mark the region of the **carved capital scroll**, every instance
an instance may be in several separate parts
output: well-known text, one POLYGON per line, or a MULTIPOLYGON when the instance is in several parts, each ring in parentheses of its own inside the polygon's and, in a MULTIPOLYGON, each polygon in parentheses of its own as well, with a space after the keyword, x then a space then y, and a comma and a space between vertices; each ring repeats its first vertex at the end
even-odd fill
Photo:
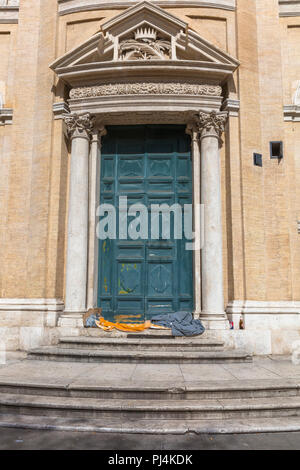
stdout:
POLYGON ((88 113, 80 115, 75 113, 73 114, 66 114, 63 116, 66 124, 69 136, 72 139, 78 137, 90 139, 93 129, 95 118, 88 113))
POLYGON ((208 136, 216 136, 221 142, 221 137, 224 130, 225 126, 228 116, 228 112, 222 112, 218 113, 214 111, 208 113, 206 112, 200 111, 196 116, 196 120, 200 135, 201 139, 208 136))

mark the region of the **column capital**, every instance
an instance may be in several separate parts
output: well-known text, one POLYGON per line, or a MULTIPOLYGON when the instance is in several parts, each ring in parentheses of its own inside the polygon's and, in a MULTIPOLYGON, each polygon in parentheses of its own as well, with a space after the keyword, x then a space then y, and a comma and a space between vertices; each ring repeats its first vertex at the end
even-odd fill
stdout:
POLYGON ((228 112, 215 112, 217 111, 207 112, 199 110, 199 112, 195 115, 196 119, 196 123, 199 130, 200 135, 200 139, 207 137, 214 137, 218 138, 221 143, 221 137, 224 130, 225 126, 228 116, 228 112))
POLYGON ((67 127, 69 137, 72 139, 75 138, 84 138, 90 140, 93 130, 94 125, 95 117, 89 113, 81 114, 72 113, 70 114, 65 114, 63 117, 67 127))
POLYGON ((186 127, 185 132, 185 133, 191 137, 191 142, 196 141, 198 140, 198 136, 199 130, 197 125, 196 122, 192 121, 194 122, 189 122, 186 127))
POLYGON ((103 125, 102 125, 95 127, 92 131, 92 142, 96 142, 96 141, 100 143, 101 145, 102 136, 103 138, 106 134, 107 136, 107 130, 105 126, 103 125))

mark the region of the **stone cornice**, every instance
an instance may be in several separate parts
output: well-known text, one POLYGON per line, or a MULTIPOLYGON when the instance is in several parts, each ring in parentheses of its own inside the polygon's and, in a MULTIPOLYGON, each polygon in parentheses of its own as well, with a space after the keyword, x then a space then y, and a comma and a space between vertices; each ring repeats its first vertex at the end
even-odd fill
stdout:
POLYGON ((59 102, 57 102, 53 104, 53 109, 54 119, 63 119, 65 114, 69 113, 70 111, 69 107, 67 103, 63 101, 59 102))
POLYGON ((237 117, 239 114, 240 104, 240 100, 227 99, 223 102, 221 110, 224 111, 228 111, 230 117, 234 116, 237 117))
POLYGON ((162 81, 171 76, 176 76, 180 75, 186 77, 187 80, 195 80, 199 77, 203 76, 207 77, 207 81, 213 81, 217 84, 221 83, 227 79, 237 67, 235 64, 218 63, 183 60, 162 60, 142 61, 133 61, 121 62, 117 61, 102 62, 100 68, 98 64, 80 64, 73 66, 56 67, 51 65, 57 76, 66 82, 72 87, 76 87, 86 83, 105 80, 109 76, 114 77, 118 76, 122 80, 126 79, 129 80, 135 78, 137 74, 143 76, 149 80, 157 80, 158 76, 162 81))
POLYGON ((0 24, 14 24, 18 23, 19 7, 19 0, 0 0, 0 24))
POLYGON ((287 105, 285 106, 284 107, 284 119, 285 121, 289 121, 300 122, 300 105, 287 105))
MULTIPOLYGON (((104 9, 118 9, 130 7, 140 2, 133 0, 58 0, 59 8, 59 15, 65 15, 70 14, 75 12, 84 11, 104 9)), ((236 7, 236 0, 152 0, 152 3, 161 7, 170 7, 168 8, 181 7, 185 8, 192 7, 202 7, 227 10, 234 11, 236 7)))
POLYGON ((8 125, 12 124, 13 116, 13 109, 9 108, 0 108, 0 125, 8 125))
MULTIPOLYGON (((121 9, 130 7, 139 2, 136 0, 58 0, 59 14, 62 15, 68 15, 76 12, 106 9, 121 9)), ((236 7, 236 0, 152 0, 152 3, 161 7, 178 8, 189 8, 198 7, 235 11, 236 7)), ((300 16, 300 0, 278 0, 279 8, 279 17, 285 17, 300 16)))
POLYGON ((291 17, 300 16, 300 0, 279 0, 279 16, 282 17, 291 17))

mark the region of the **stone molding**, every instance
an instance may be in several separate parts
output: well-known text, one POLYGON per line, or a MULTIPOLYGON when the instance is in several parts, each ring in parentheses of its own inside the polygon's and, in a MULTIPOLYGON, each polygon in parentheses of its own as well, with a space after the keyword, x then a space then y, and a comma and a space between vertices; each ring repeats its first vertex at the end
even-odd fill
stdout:
MULTIPOLYGON (((65 15, 77 12, 84 11, 107 9, 118 9, 131 7, 140 2, 137 0, 58 0, 59 10, 59 15, 65 15)), ((199 7, 235 11, 236 7, 236 0, 152 0, 152 4, 162 7, 167 7, 172 8, 176 7, 187 8, 199 7)))
POLYGON ((53 104, 53 109, 54 119, 63 119, 66 114, 70 113, 70 110, 68 104, 64 101, 60 101, 62 102, 57 102, 53 104))
POLYGON ((219 86, 199 84, 179 83, 166 83, 162 82, 160 83, 150 82, 142 83, 136 82, 138 83, 129 83, 109 84, 86 87, 79 87, 73 88, 70 92, 70 98, 74 99, 103 96, 137 95, 190 95, 199 96, 203 95, 212 96, 221 96, 222 88, 219 86))
POLYGON ((221 111, 228 111, 230 117, 236 117, 239 115, 240 105, 240 100, 235 100, 227 98, 222 105, 221 111))
POLYGON ((0 108, 0 126, 3 125, 11 125, 13 120, 13 109, 9 108, 0 108))
POLYGON ((295 17, 300 16, 300 0, 279 0, 279 16, 282 17, 295 17))
POLYGON ((247 301, 235 300, 228 303, 227 307, 226 312, 230 314, 300 314, 300 301, 247 301))
POLYGON ((105 125, 124 125, 125 122, 127 125, 148 124, 186 124, 194 120, 195 113, 200 109, 206 108, 208 112, 212 110, 219 111, 221 98, 208 100, 208 99, 203 100, 192 97, 189 100, 178 97, 170 106, 170 95, 162 100, 157 101, 153 95, 149 95, 147 99, 141 96, 135 96, 136 99, 127 100, 128 96, 115 100, 113 96, 107 103, 107 96, 103 101, 96 98, 88 98, 85 100, 71 100, 70 105, 71 111, 79 113, 88 112, 97 115, 97 120, 99 120, 105 125))
POLYGON ((44 312, 52 311, 56 311, 60 312, 64 310, 64 304, 62 300, 58 299, 47 299, 41 298, 37 299, 33 299, 25 298, 27 299, 15 298, 0 298, 0 311, 46 311, 44 312))
POLYGON ((94 125, 95 117, 88 113, 83 114, 79 115, 79 114, 74 113, 72 114, 65 114, 63 117, 65 121, 70 139, 77 138, 84 138, 90 140, 92 133, 94 125))
POLYGON ((0 24, 14 24, 18 23, 19 9, 19 0, 0 0, 0 24))
POLYGON ((288 105, 284 106, 284 119, 285 121, 289 121, 300 122, 300 105, 296 105, 292 104, 294 105, 288 105))
POLYGON ((212 136, 216 137, 220 140, 225 127, 226 122, 228 117, 228 113, 226 112, 216 113, 218 112, 213 111, 209 113, 201 111, 196 115, 196 120, 200 135, 201 140, 206 137, 212 136))
POLYGON ((0 7, 3 8, 11 8, 11 7, 15 8, 19 8, 19 0, 0 0, 0 7))

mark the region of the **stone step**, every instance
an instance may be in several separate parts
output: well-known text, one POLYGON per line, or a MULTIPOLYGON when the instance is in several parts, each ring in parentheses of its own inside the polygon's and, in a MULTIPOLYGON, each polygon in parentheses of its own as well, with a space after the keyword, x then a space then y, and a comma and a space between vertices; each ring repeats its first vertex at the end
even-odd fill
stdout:
POLYGON ((171 337, 167 339, 147 337, 142 339, 136 338, 105 338, 101 337, 97 338, 89 337, 61 337, 59 343, 62 348, 81 349, 106 350, 112 349, 115 350, 154 350, 166 351, 170 350, 177 351, 191 351, 195 352, 202 351, 209 351, 222 350, 224 346, 224 342, 202 339, 180 338, 171 337))
POLYGON ((49 380, 25 382, 21 380, 8 378, 4 379, 0 379, 0 393, 26 395, 54 396, 102 399, 131 400, 135 399, 142 400, 190 400, 223 399, 258 398, 264 398, 291 397, 300 396, 300 381, 276 379, 277 380, 246 380, 240 381, 236 380, 204 381, 200 383, 191 385, 184 384, 178 385, 170 383, 166 384, 159 382, 150 385, 140 384, 130 384, 116 385, 113 383, 105 383, 102 385, 86 384, 84 378, 81 383, 59 384, 54 383, 49 380))
POLYGON ((196 364, 219 363, 233 363, 252 362, 252 356, 245 352, 236 350, 208 352, 172 351, 162 351, 159 349, 150 351, 114 350, 97 350, 62 348, 53 346, 43 347, 30 350, 28 354, 28 359, 41 360, 61 361, 66 362, 73 361, 78 362, 113 363, 134 363, 161 364, 165 363, 174 364, 196 364))
MULTIPOLYGON (((170 329, 168 330, 161 330, 149 329, 142 332, 137 332, 127 333, 126 337, 130 339, 132 338, 135 339, 172 339, 176 338, 172 335, 172 331, 170 329)), ((202 334, 201 336, 196 336, 192 338, 202 338, 202 334)))
POLYGON ((300 422, 299 417, 267 418, 230 419, 222 420, 164 420, 160 419, 152 420, 131 420, 125 422, 119 419, 69 418, 65 418, 46 416, 40 416, 8 414, 2 414, 0 418, 0 428, 9 428, 39 430, 86 432, 129 434, 170 435, 184 435, 188 433, 199 434, 227 434, 293 432, 300 432, 300 422))
POLYGON ((109 399, 105 400, 67 397, 48 397, 37 395, 25 395, 0 393, 0 412, 6 414, 17 414, 74 418, 90 418, 109 419, 130 420, 135 419, 185 420, 232 419, 286 417, 300 416, 300 397, 290 397, 264 398, 241 399, 197 400, 119 400, 109 399))
POLYGON ((142 332, 135 332, 127 333, 126 336, 129 339, 152 339, 160 341, 162 339, 171 340, 169 339, 177 340, 181 339, 186 340, 200 340, 204 339, 206 340, 210 338, 215 336, 212 331, 207 330, 201 335, 192 336, 188 337, 187 336, 179 337, 174 337, 172 333, 171 329, 161 330, 157 329, 153 329, 149 329, 142 332))

